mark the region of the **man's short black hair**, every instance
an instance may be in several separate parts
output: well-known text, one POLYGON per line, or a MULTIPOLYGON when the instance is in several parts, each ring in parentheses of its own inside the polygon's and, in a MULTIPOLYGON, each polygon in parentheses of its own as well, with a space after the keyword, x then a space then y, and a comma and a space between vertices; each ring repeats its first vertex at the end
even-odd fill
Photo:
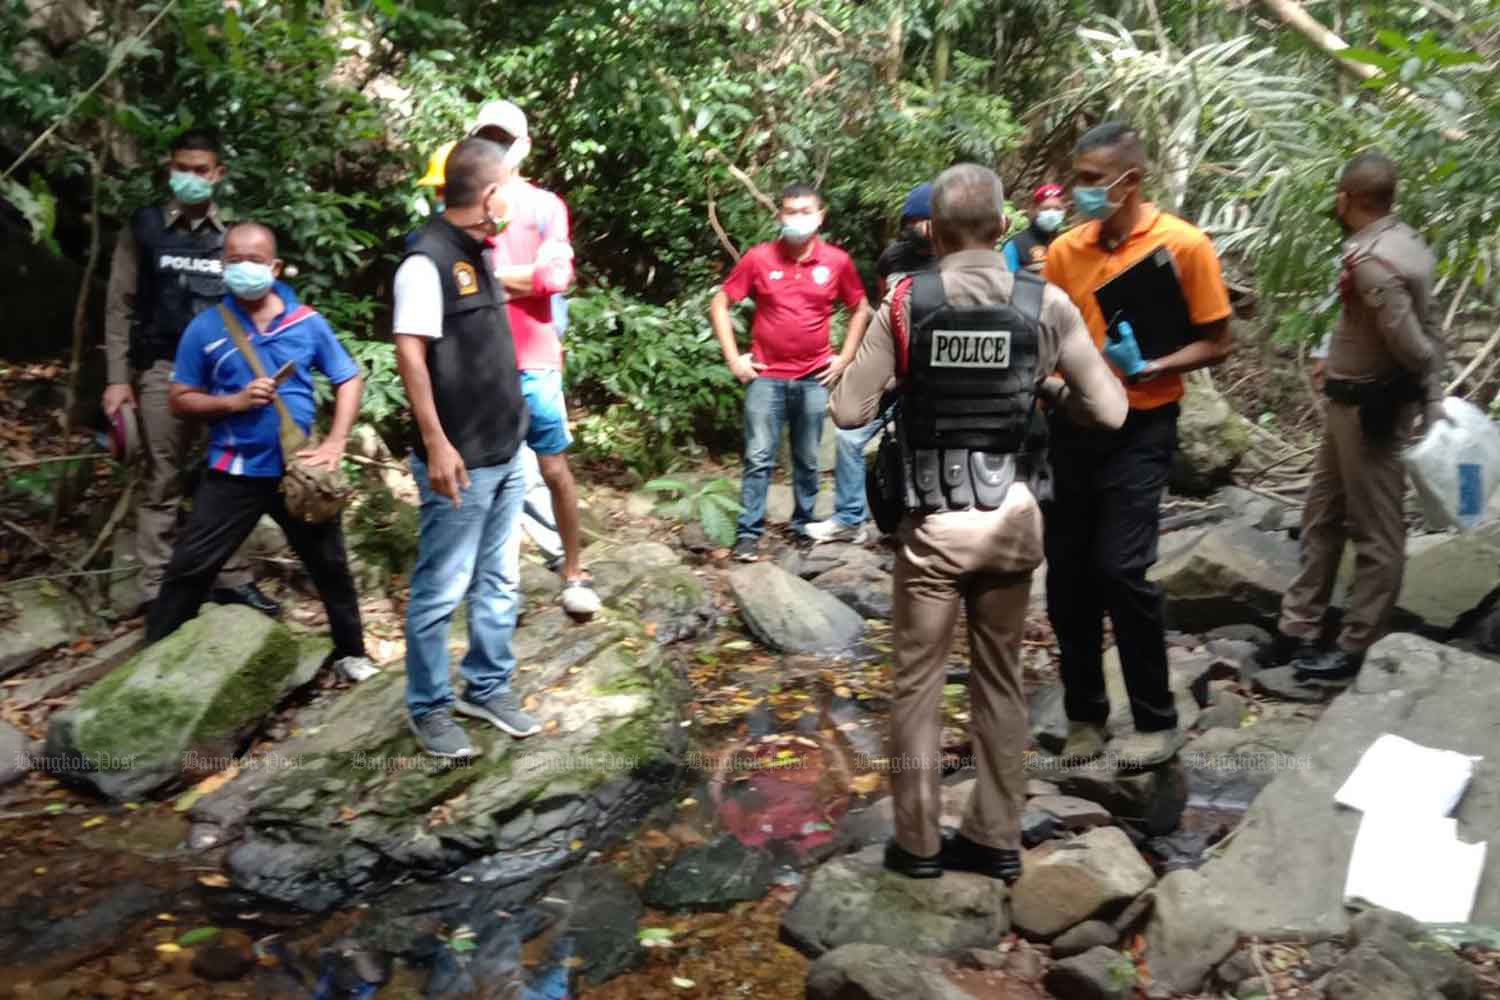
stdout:
POLYGON ((1147 165, 1145 146, 1139 132, 1130 123, 1122 121, 1108 121, 1091 128, 1081 136, 1075 147, 1075 156, 1103 149, 1114 150, 1126 166, 1144 170, 1147 165))
POLYGON ((1394 204, 1398 180, 1396 165, 1392 159, 1379 150, 1367 150, 1357 154, 1347 162, 1340 175, 1339 188, 1371 209, 1388 211, 1394 204))
POLYGON ((182 132, 175 137, 170 148, 171 153, 182 151, 204 151, 213 153, 216 157, 222 159, 222 151, 218 133, 208 128, 191 128, 182 132))
POLYGON ((802 182, 798 182, 786 186, 781 193, 780 201, 783 205, 787 201, 793 199, 811 197, 817 200, 820 207, 824 205, 824 201, 820 192, 812 186, 802 182))
POLYGON ((445 202, 448 207, 465 208, 475 206, 487 186, 501 182, 505 175, 505 150, 495 142, 482 138, 469 138, 459 142, 449 154, 445 168, 445 202))

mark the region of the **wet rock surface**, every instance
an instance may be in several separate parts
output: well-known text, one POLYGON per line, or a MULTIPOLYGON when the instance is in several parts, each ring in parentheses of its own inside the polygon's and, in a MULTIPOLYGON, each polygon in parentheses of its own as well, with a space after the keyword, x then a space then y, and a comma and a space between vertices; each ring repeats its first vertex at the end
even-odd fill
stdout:
POLYGON ((471 875, 496 891, 548 876, 613 843, 674 789, 683 772, 684 732, 677 723, 686 688, 661 644, 643 633, 642 621, 673 622, 681 608, 694 605, 672 550, 648 543, 612 558, 592 558, 596 583, 613 613, 586 625, 570 624, 560 609, 547 609, 518 630, 514 646, 520 665, 512 683, 526 706, 544 721, 544 732, 521 742, 481 722, 466 720, 466 728, 482 755, 470 763, 446 764, 420 753, 406 725, 403 672, 391 668, 303 718, 302 733, 280 748, 296 768, 247 772, 193 806, 194 821, 219 828, 222 842, 234 841, 225 864, 236 887, 280 903, 319 912, 409 877, 437 878, 474 865, 471 875))
POLYGON ((643 894, 645 902, 655 908, 666 910, 697 909, 723 910, 736 902, 759 899, 768 892, 774 873, 774 861, 769 852, 744 846, 736 837, 725 835, 706 845, 688 848, 679 854, 670 867, 658 872, 647 885, 643 894))

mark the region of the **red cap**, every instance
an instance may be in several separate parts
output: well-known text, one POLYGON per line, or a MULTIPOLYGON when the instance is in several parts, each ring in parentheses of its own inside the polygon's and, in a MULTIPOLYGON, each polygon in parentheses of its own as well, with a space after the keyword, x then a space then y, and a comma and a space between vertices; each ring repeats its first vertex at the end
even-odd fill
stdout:
POLYGON ((1064 190, 1062 185, 1054 183, 1046 183, 1036 188, 1033 194, 1033 200, 1034 204, 1038 204, 1050 198, 1064 196, 1064 190))

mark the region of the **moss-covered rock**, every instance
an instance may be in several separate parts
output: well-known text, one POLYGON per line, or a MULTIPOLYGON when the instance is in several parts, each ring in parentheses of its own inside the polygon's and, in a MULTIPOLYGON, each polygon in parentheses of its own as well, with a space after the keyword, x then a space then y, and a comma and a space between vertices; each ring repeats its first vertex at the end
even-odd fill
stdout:
POLYGON ((459 718, 482 755, 467 764, 453 765, 422 755, 406 724, 404 675, 394 667, 297 720, 302 734, 278 750, 293 767, 247 773, 194 805, 193 819, 244 835, 228 857, 229 874, 239 887, 287 904, 318 912, 406 877, 472 871, 488 885, 519 885, 571 865, 627 834, 635 820, 672 793, 681 772, 685 733, 678 722, 687 690, 668 654, 640 623, 682 599, 696 604, 691 574, 680 578, 675 555, 663 566, 653 548, 637 558, 600 559, 607 611, 590 624, 574 625, 558 607, 528 617, 515 636, 515 690, 547 727, 542 734, 519 742, 480 722, 459 718))
POLYGON ((1250 446, 1250 429, 1247 422, 1214 387, 1211 377, 1205 372, 1195 372, 1185 378, 1186 389, 1178 421, 1178 450, 1174 455, 1170 479, 1173 490, 1183 494, 1203 495, 1228 482, 1231 474, 1250 446))
POLYGON ((167 638, 144 650, 87 690, 72 709, 54 716, 48 732, 47 751, 53 769, 114 799, 136 799, 168 787, 183 773, 185 760, 232 756, 295 682, 304 655, 296 637, 284 626, 244 606, 212 606, 167 638))

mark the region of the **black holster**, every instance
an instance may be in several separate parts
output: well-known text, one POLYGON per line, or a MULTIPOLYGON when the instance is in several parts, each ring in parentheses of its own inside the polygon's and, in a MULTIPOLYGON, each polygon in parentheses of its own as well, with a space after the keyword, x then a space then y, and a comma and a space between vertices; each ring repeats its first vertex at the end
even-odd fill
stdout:
POLYGON ((1396 426, 1405 407, 1424 398, 1424 390, 1420 381, 1412 373, 1404 371, 1393 377, 1379 382, 1360 382, 1329 378, 1324 381, 1324 393, 1332 402, 1357 406, 1362 433, 1369 442, 1388 445, 1395 440, 1396 426))

